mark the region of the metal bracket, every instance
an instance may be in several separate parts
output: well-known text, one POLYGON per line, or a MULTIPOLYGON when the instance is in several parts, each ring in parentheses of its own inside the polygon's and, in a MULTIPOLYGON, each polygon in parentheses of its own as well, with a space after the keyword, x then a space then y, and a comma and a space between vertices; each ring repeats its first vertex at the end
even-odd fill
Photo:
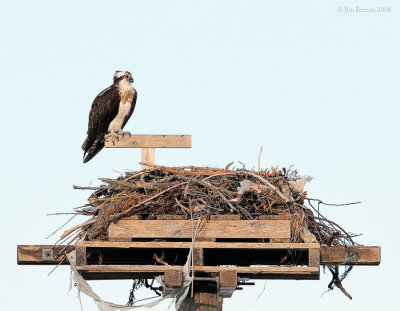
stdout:
POLYGON ((42 259, 48 261, 52 261, 54 260, 53 251, 52 249, 42 249, 42 259))

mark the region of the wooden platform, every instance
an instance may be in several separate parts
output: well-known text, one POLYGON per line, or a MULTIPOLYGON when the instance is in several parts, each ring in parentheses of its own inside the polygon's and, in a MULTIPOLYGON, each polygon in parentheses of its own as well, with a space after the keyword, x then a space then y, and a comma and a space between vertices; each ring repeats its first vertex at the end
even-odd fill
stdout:
POLYGON ((222 297, 230 297, 237 287, 239 279, 280 279, 319 280, 321 264, 335 264, 378 265, 380 261, 380 247, 362 247, 358 249, 359 257, 357 261, 348 261, 344 247, 320 247, 319 243, 290 243, 291 224, 289 218, 284 216, 261 217, 257 220, 240 220, 239 216, 215 216, 205 224, 192 245, 192 228, 197 223, 180 216, 162 215, 156 220, 141 220, 137 216, 122 220, 111 225, 108 232, 108 241, 78 241, 75 245, 63 249, 60 245, 53 249, 49 246, 18 245, 18 264, 58 264, 64 257, 65 251, 76 250, 76 267, 83 277, 88 280, 133 279, 153 278, 159 275, 164 276, 165 290, 182 285, 182 271, 190 250, 193 246, 193 266, 191 270, 196 278, 214 279, 218 287, 218 294, 222 297))

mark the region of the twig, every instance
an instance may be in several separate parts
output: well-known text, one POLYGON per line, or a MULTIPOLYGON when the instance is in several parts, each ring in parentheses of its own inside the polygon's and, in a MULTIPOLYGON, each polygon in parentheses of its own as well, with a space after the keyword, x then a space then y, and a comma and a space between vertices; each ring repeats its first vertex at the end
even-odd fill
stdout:
POLYGON ((49 272, 47 276, 49 276, 63 263, 67 257, 66 256, 65 254, 63 258, 50 272, 49 272))
POLYGON ((229 169, 229 167, 235 162, 231 161, 233 162, 228 163, 225 167, 224 169, 225 171, 229 169))
POLYGON ((75 215, 77 214, 74 215, 66 222, 52 233, 48 236, 44 238, 47 239, 53 235, 61 229, 68 223, 77 216, 75 215))
POLYGON ((137 190, 142 187, 139 187, 135 184, 130 183, 122 181, 105 178, 99 178, 100 181, 110 184, 110 185, 119 186, 133 190, 137 190))
POLYGON ((61 213, 54 213, 46 214, 46 216, 50 216, 61 215, 81 215, 81 213, 67 212, 63 212, 61 213))
POLYGON ((97 190, 106 189, 106 187, 85 187, 73 185, 73 189, 78 190, 97 190))
POLYGON ((315 199, 307 197, 307 200, 310 201, 310 200, 318 202, 320 204, 326 205, 329 206, 344 206, 351 205, 360 204, 363 203, 359 201, 359 202, 342 203, 341 204, 325 203, 322 201, 318 199, 315 199))
POLYGON ((89 220, 84 223, 77 225, 73 227, 68 230, 67 230, 61 235, 61 239, 65 238, 67 236, 73 232, 78 229, 94 223, 95 223, 96 219, 93 219, 89 220))

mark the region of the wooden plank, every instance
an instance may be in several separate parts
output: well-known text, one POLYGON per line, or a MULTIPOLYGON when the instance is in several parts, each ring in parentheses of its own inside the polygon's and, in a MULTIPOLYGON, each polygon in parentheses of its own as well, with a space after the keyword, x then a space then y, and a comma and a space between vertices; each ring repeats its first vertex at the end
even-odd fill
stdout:
POLYGON ((182 286, 183 276, 182 270, 181 270, 175 269, 177 270, 167 270, 164 274, 164 284, 169 287, 180 287, 182 286))
MULTIPOLYGON (((66 245, 56 246, 52 249, 53 245, 17 245, 17 263, 20 265, 27 265, 38 264, 49 265, 58 264, 64 259, 64 255, 58 256, 61 251, 67 253, 74 250, 74 246, 64 247, 66 245), (52 256, 43 256, 48 250, 52 250, 52 256)), ((68 260, 64 260, 63 264, 69 264, 68 260)))
POLYGON ((321 247, 321 260, 320 265, 328 264, 332 264, 363 265, 379 265, 381 261, 381 246, 359 246, 358 251, 359 257, 357 261, 353 260, 347 262, 348 258, 346 258, 346 249, 343 247, 321 247))
MULTIPOLYGON (((259 221, 260 220, 290 220, 290 215, 262 215, 258 216, 259 221)), ((270 241, 272 243, 290 243, 290 237, 288 238, 271 238, 270 241)))
MULTIPOLYGON (((223 220, 219 221, 213 221, 211 220, 204 225, 198 236, 203 237, 228 238, 290 238, 290 221, 286 220, 253 220, 227 221, 223 220)), ((125 237, 138 238, 192 238, 192 224, 190 220, 176 220, 172 222, 167 220, 138 220, 136 221, 122 220, 115 224, 111 224, 109 228, 109 238, 125 237)))
POLYGON ((76 265, 85 265, 87 264, 86 247, 82 246, 77 246, 75 247, 76 253, 76 265))
POLYGON ((113 237, 109 238, 109 241, 114 242, 131 242, 132 240, 132 238, 125 237, 119 238, 111 238, 113 237))
POLYGON ((308 265, 311 267, 319 267, 320 263, 320 250, 318 249, 309 249, 309 261, 308 265))
MULTIPOLYGON (((315 243, 262 243, 240 242, 205 242, 196 240, 194 244, 194 248, 212 248, 239 249, 295 249, 306 250, 312 248, 319 249, 319 244, 315 243)), ((79 242, 75 245, 88 247, 105 248, 109 247, 112 248, 190 248, 192 244, 191 242, 158 242, 160 241, 152 242, 121 242, 99 241, 85 241, 83 242, 79 242)))
POLYGON ((113 144, 111 141, 105 143, 105 148, 192 148, 192 135, 132 135, 130 138, 129 135, 126 135, 122 138, 121 138, 113 144))
POLYGON ((147 166, 150 165, 154 165, 155 163, 155 149, 153 148, 142 148, 141 153, 141 163, 147 163, 149 165, 143 165, 143 164, 141 165, 141 169, 143 170, 152 168, 151 166, 147 166))
MULTIPOLYGON (((196 242, 195 246, 201 248, 221 248, 262 249, 308 249, 319 248, 319 243, 243 243, 235 242, 231 243, 225 242, 196 242)), ((191 242, 119 242, 97 241, 85 241, 77 243, 77 246, 95 247, 104 248, 108 247, 117 248, 191 248, 191 242)), ((51 249, 53 245, 18 245, 17 250, 17 263, 20 265, 52 265, 57 264, 62 260, 63 256, 52 259, 43 259, 43 250, 51 249)), ((320 253, 320 264, 342 264, 346 262, 346 250, 342 247, 322 247, 320 253)), ((377 246, 367 247, 369 246, 360 246, 358 249, 360 257, 358 259, 357 265, 379 265, 381 261, 381 247, 377 246)), ((65 252, 70 252, 76 248, 72 245, 65 248, 65 245, 56 246, 52 251, 55 257, 63 248, 65 252)), ((351 261, 346 264, 355 264, 355 261, 351 261)), ((69 264, 66 260, 63 264, 69 264)))
MULTIPOLYGON (((203 266, 202 266, 194 266, 194 272, 216 273, 220 273, 223 271, 234 271, 238 273, 253 274, 308 274, 319 273, 319 267, 306 267, 302 266, 298 267, 280 266, 268 266, 246 267, 242 266, 238 267, 203 266)), ((119 272, 120 273, 131 273, 152 272, 161 274, 171 270, 182 270, 184 266, 148 265, 84 265, 82 266, 77 266, 78 271, 96 273, 96 272, 111 273, 119 272)))
POLYGON ((194 248, 193 251, 193 264, 197 266, 203 266, 204 264, 204 253, 203 248, 194 248))

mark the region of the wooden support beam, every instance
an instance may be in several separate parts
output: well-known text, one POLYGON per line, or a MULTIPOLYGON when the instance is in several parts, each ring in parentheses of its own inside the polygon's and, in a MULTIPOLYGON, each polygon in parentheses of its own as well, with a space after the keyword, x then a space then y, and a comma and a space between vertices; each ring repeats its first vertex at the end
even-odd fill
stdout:
MULTIPOLYGON (((319 244, 313 243, 280 243, 236 242, 225 242, 205 241, 199 238, 199 240, 195 239, 194 248, 207 248, 211 249, 215 248, 222 249, 294 249, 305 250, 314 248, 319 250, 319 244)), ((82 242, 78 242, 77 246, 93 247, 100 248, 185 248, 189 249, 193 243, 189 242, 161 242, 157 241, 141 242, 122 242, 100 241, 86 241, 82 242)))
POLYGON ((224 298, 230 298, 236 288, 238 278, 237 271, 231 270, 227 270, 225 271, 221 271, 219 274, 218 295, 224 298))
POLYGON ((381 261, 381 246, 359 246, 358 249, 358 260, 350 259, 352 260, 348 261, 347 250, 343 247, 321 247, 320 254, 321 252, 321 265, 327 264, 331 264, 344 265, 342 264, 351 265, 379 265, 381 261))
POLYGON ((170 287, 178 287, 182 286, 183 276, 182 270, 174 269, 176 270, 169 270, 165 271, 164 276, 164 282, 165 286, 170 287))
POLYGON ((76 265, 87 265, 86 247, 80 246, 75 246, 76 254, 76 265))
POLYGON ((190 293, 184 300, 179 309, 179 311, 222 311, 222 307, 223 301, 222 297, 217 295, 217 288, 216 284, 212 284, 201 282, 195 283, 194 292, 194 296, 190 298, 190 293))
POLYGON ((155 148, 142 148, 141 153, 141 163, 145 163, 149 165, 146 165, 142 164, 141 167, 142 170, 153 168, 150 166, 155 164, 155 148))
MULTIPOLYGON (((373 265, 379 265, 381 261, 381 247, 377 246, 361 246, 358 248, 359 256, 357 263, 353 260, 347 262, 345 247, 321 247, 320 254, 320 264, 342 264, 373 265)), ((53 245, 17 245, 17 263, 20 265, 52 265, 57 264, 62 260, 63 255, 57 258, 56 256, 63 248, 65 252, 69 252, 75 249, 75 245, 66 247, 63 245, 54 247, 53 252, 53 259, 43 254, 52 249, 53 245)), ((319 249, 319 243, 245 243, 235 242, 231 243, 227 242, 208 242, 196 242, 194 247, 203 248, 222 248, 263 249, 311 249, 315 248, 319 249)), ((96 241, 85 241, 77 243, 78 246, 105 248, 109 247, 114 248, 191 248, 191 242, 118 242, 96 241)), ((63 263, 68 265, 68 262, 63 263)))
MULTIPOLYGON (((249 220, 213 221, 211 220, 205 224, 198 237, 232 238, 290 238, 290 220, 249 220), (240 237, 238 235, 240 232, 240 237)), ((139 221, 122 220, 117 223, 111 224, 109 228, 109 237, 112 238, 177 238, 192 238, 192 224, 190 220, 176 220, 173 222, 166 220, 147 220, 139 221)))
MULTIPOLYGON (((310 274, 319 272, 319 267, 307 267, 301 266, 297 267, 287 266, 267 266, 247 267, 243 266, 237 267, 204 266, 194 266, 194 271, 208 273, 219 273, 223 271, 233 271, 244 274, 310 274)), ((131 273, 144 272, 152 272, 161 274, 171 270, 183 270, 183 266, 161 265, 85 265, 83 266, 77 266, 78 271, 91 272, 93 273, 98 272, 127 272, 131 273)))
MULTIPOLYGON (((17 263, 20 265, 50 265, 59 264, 64 258, 64 253, 68 253, 76 248, 73 246, 68 246, 62 245, 53 247, 52 245, 18 245, 17 250, 17 263)), ((69 264, 68 260, 64 260, 62 264, 69 264)))
POLYGON ((115 144, 111 141, 105 143, 105 148, 192 148, 192 135, 132 135, 130 138, 129 135, 125 135, 124 137, 115 142, 115 144))

